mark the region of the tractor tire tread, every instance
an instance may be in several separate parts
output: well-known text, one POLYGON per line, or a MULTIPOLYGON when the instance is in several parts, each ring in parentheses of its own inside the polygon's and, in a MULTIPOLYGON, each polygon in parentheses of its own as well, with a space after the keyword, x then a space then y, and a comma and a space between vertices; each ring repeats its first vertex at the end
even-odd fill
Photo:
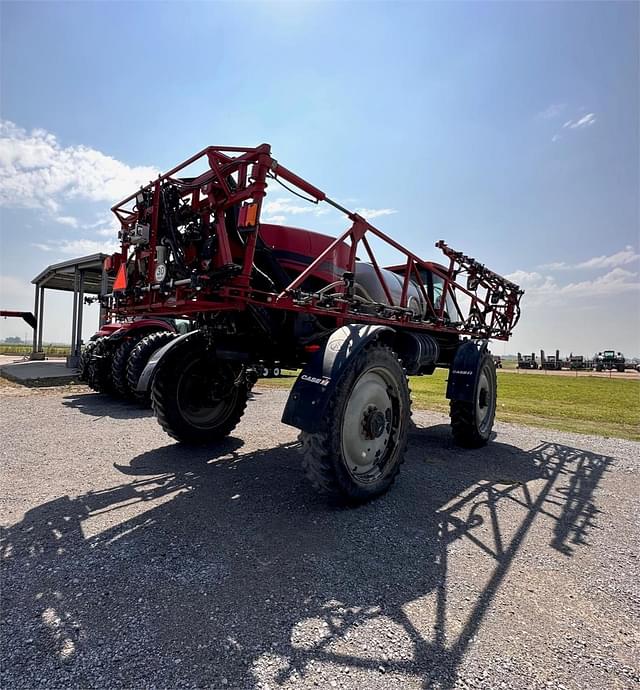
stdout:
POLYGON ((89 362, 87 366, 87 382, 90 388, 99 393, 109 393, 113 392, 111 373, 110 358, 106 349, 108 336, 99 337, 95 342, 95 346, 92 350, 89 357, 89 362))
POLYGON ((166 433, 176 440, 186 445, 200 446, 216 443, 224 439, 233 431, 240 421, 245 411, 249 397, 250 387, 246 386, 241 389, 232 411, 213 433, 211 430, 195 430, 182 420, 177 410, 178 404, 174 393, 175 385, 174 380, 180 371, 179 360, 185 356, 185 352, 168 353, 170 356, 160 362, 152 384, 151 402, 153 410, 159 424, 166 433))
MULTIPOLYGON (((408 385, 399 387, 402 392, 406 391, 406 398, 404 402, 406 413, 405 427, 401 433, 400 447, 397 451, 399 458, 391 469, 391 473, 385 478, 385 485, 381 491, 367 495, 359 492, 354 493, 351 486, 346 483, 341 473, 336 472, 335 460, 336 448, 340 447, 341 424, 336 423, 336 415, 343 409, 350 392, 348 387, 339 388, 327 405, 323 414, 322 428, 316 433, 301 431, 298 438, 301 444, 302 464, 306 477, 316 492, 347 505, 360 505, 376 498, 390 489, 397 477, 404 461, 408 444, 408 430, 410 426, 412 402, 408 385)), ((388 363, 392 359, 396 362, 405 382, 408 381, 401 362, 394 351, 386 345, 375 340, 365 346, 356 356, 356 360, 349 366, 356 369, 362 366, 370 356, 373 349, 377 351, 374 356, 379 357, 388 363)))
POLYGON ((129 358, 133 350, 144 336, 141 334, 137 334, 125 339, 116 349, 112 358, 111 375, 114 387, 117 393, 126 398, 132 398, 133 394, 128 382, 127 371, 129 358))
MULTIPOLYGON (((450 419, 453 437, 456 444, 464 448, 479 448, 487 444, 491 434, 486 438, 480 433, 476 423, 475 414, 475 402, 471 402, 458 400, 450 400, 450 419)), ((494 367, 494 388, 497 392, 497 380, 495 377, 495 365, 494 367)), ((489 355, 485 355, 485 361, 489 361, 489 355)), ((494 404, 494 420, 496 406, 494 404)))
POLYGON ((126 372, 128 388, 131 392, 132 397, 142 406, 149 407, 151 402, 150 394, 148 391, 140 392, 136 390, 140 377, 154 352, 174 338, 178 335, 176 333, 169 331, 159 331, 148 334, 138 342, 131 352, 128 359, 126 372))

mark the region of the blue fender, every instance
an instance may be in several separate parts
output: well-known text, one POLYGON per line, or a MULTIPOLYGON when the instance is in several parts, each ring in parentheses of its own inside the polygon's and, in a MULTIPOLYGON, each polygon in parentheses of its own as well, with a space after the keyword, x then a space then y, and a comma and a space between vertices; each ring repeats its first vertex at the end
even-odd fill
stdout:
POLYGON ((310 362, 304 367, 291 391, 282 416, 282 422, 306 432, 313 433, 317 431, 327 405, 332 397, 344 371, 354 355, 358 353, 366 344, 375 339, 388 337, 390 341, 396 333, 388 326, 373 325, 349 324, 335 330, 321 348, 313 356, 310 362))
POLYGON ((475 390, 481 361, 488 348, 488 340, 469 340, 462 343, 457 350, 449 374, 446 393, 446 397, 451 400, 471 402, 475 399, 475 390))

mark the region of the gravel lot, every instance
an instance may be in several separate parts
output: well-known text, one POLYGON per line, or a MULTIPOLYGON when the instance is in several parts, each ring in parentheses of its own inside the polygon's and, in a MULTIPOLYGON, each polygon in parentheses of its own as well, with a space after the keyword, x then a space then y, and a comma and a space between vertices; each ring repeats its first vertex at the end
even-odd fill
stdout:
POLYGON ((495 441, 483 450, 461 452, 452 445, 444 416, 418 412, 406 464, 394 489, 384 498, 356 510, 343 510, 314 495, 300 471, 295 430, 278 423, 287 392, 260 387, 236 434, 217 450, 187 451, 165 436, 149 413, 79 388, 27 390, 5 385, 0 389, 2 436, 2 688, 75 687, 354 688, 639 688, 638 443, 499 424, 495 441))

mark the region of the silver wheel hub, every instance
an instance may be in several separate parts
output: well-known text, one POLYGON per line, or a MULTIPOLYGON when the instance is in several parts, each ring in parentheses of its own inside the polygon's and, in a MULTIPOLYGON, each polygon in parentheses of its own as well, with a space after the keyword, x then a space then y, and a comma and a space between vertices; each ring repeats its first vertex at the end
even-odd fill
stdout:
POLYGON ((392 383, 390 374, 381 369, 372 369, 363 373, 355 383, 345 407, 342 425, 342 448, 345 462, 350 473, 355 477, 362 479, 373 479, 374 474, 379 475, 385 462, 393 431, 392 424, 394 400, 397 396, 397 392, 392 383))

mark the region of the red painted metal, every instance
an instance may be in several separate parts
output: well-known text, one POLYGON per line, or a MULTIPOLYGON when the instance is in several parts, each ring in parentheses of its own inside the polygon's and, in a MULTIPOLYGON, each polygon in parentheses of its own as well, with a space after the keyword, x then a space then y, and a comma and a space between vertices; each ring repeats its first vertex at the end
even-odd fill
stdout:
POLYGON ((36 319, 32 312, 13 311, 9 310, 0 310, 0 317, 14 317, 21 318, 30 326, 35 329, 36 327, 36 319))
POLYGON ((142 189, 140 193, 152 195, 151 211, 142 212, 132 204, 137 194, 132 194, 112 208, 122 227, 122 256, 130 261, 146 261, 147 269, 134 288, 112 305, 113 312, 120 317, 143 313, 170 316, 191 316, 209 311, 244 310, 250 304, 333 317, 338 324, 347 321, 398 325, 408 329, 435 331, 507 340, 519 317, 522 292, 518 286, 488 269, 470 257, 450 249, 442 240, 436 244, 449 260, 448 268, 424 261, 363 218, 332 200, 321 190, 281 165, 273 158, 268 143, 254 148, 234 147, 207 147, 142 189), (351 226, 333 241, 323 241, 311 263, 302 269, 280 293, 257 290, 252 284, 257 243, 263 226, 265 238, 278 233, 286 236, 287 228, 260 223, 262 203, 270 180, 284 181, 313 203, 326 202, 344 214, 351 222, 351 226), (193 272, 192 278, 168 285, 154 283, 160 198, 166 185, 172 183, 179 189, 180 198, 188 199, 194 212, 199 215, 205 228, 215 228, 216 251, 209 268, 193 272), (329 300, 318 294, 306 293, 301 289, 311 277, 327 274, 322 266, 333 265, 338 273, 356 273, 357 249, 361 242, 370 260, 388 304, 381 306, 378 314, 365 313, 341 291, 329 300), (401 296, 395 300, 367 237, 370 233, 402 255, 405 263, 391 269, 403 276, 401 296), (238 228, 241 243, 227 232, 224 213, 235 207, 240 208, 245 227, 238 228), (426 314, 418 317, 407 308, 410 280, 425 298, 426 314), (148 247, 136 246, 128 240, 137 223, 150 222, 151 228, 148 247), (438 305, 432 303, 422 270, 442 280, 442 294, 438 305), (195 177, 176 178, 176 174, 204 161, 209 168, 195 177), (255 223, 248 221, 247 203, 255 204, 255 223), (447 314, 447 304, 453 304, 458 315, 447 314), (466 313, 459 303, 463 296, 469 303, 466 313))

